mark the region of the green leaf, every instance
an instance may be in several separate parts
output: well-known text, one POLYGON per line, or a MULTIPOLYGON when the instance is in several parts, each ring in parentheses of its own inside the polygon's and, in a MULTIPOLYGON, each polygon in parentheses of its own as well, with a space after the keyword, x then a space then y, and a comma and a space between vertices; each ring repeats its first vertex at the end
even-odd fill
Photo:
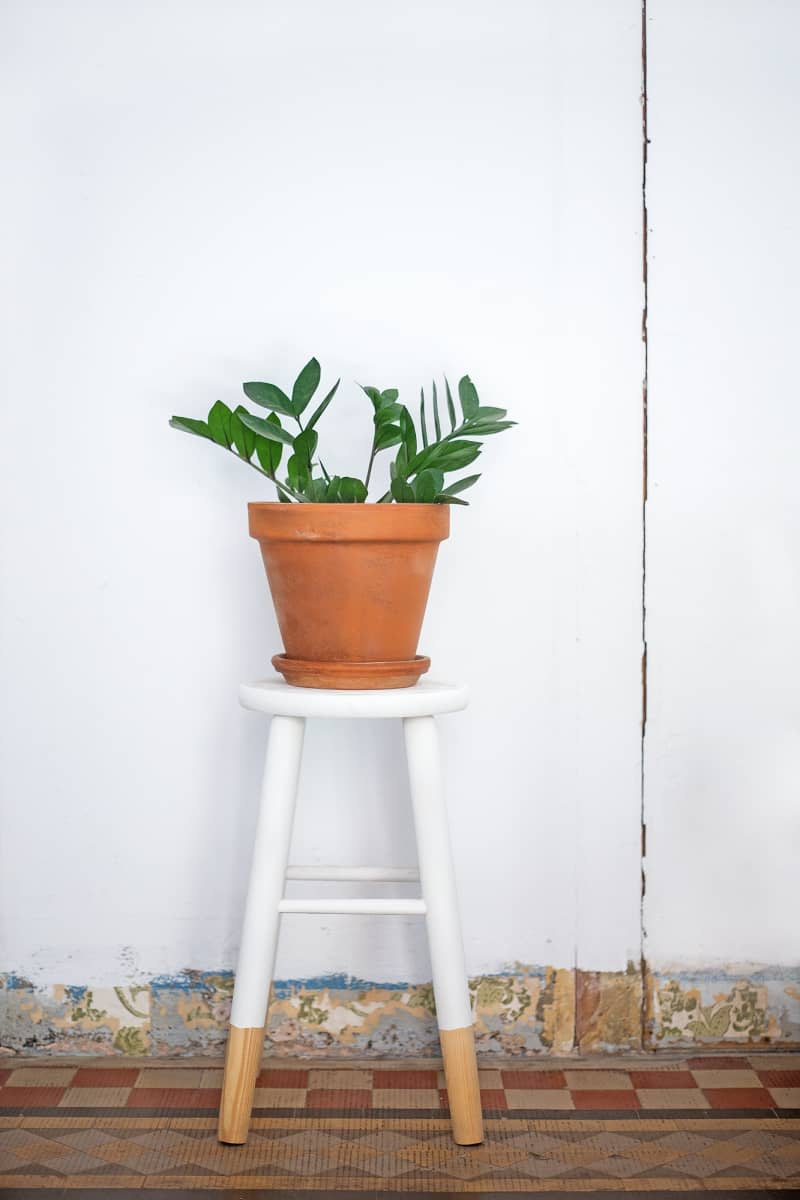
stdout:
POLYGON ((314 357, 303 367, 293 385, 291 401, 294 415, 298 416, 302 414, 319 386, 321 372, 318 360, 314 357))
POLYGON ((419 473, 414 481, 413 488, 416 501, 420 503, 433 503, 436 496, 441 490, 443 485, 443 472, 430 469, 419 473))
POLYGON ((466 425, 464 431, 471 436, 487 436, 501 432, 518 424, 513 421, 485 421, 476 419, 466 425))
POLYGON ((293 443, 294 454, 307 465, 309 468, 318 442, 318 435, 316 431, 307 429, 303 431, 294 438, 293 443))
POLYGON ((462 441, 446 442, 441 444, 440 452, 436 455, 434 460, 427 462, 427 466, 435 466, 445 472, 455 471, 471 464, 481 454, 481 447, 478 442, 462 441))
POLYGON ((376 435, 375 442, 375 448, 376 452, 389 448, 401 442, 401 432, 399 426, 391 424, 381 426, 376 435))
POLYGON ((436 441, 441 441, 441 430, 438 406, 437 390, 435 380, 432 384, 433 404, 434 425, 436 441))
POLYGON ((389 403, 376 410, 374 417, 374 424, 379 427, 385 424, 394 422, 398 420, 402 411, 403 406, 396 403, 389 403))
POLYGON ((481 476, 478 473, 455 481, 447 486, 446 488, 440 489, 445 495, 452 496, 465 490, 474 485, 481 476))
POLYGON ((412 503, 416 500, 414 492, 411 486, 403 479, 397 477, 391 481, 391 493, 394 500, 399 503, 412 503))
MULTIPOLYGON (((270 440, 256 433, 256 455, 262 468, 270 475, 274 476, 280 463, 283 452, 283 446, 280 441, 270 440)), ((280 420, 277 413, 273 413, 266 419, 266 423, 274 427, 280 428, 280 420)), ((281 499, 285 498, 281 493, 281 499)))
POLYGON ((256 442, 256 434, 245 426, 240 419, 241 414, 248 411, 239 405, 231 415, 230 429, 232 441, 240 457, 247 461, 251 459, 256 442))
POLYGON ((242 385, 246 396, 255 403, 261 406, 286 415, 292 416, 294 415, 291 399, 276 385, 264 382, 247 382, 242 385))
POLYGON ((359 385, 364 392, 370 399, 376 412, 380 408, 381 402, 381 393, 379 389, 368 385, 359 385))
POLYGON ((406 451, 405 445, 401 443, 399 448, 393 465, 395 470, 395 476, 404 480, 408 472, 408 457, 406 451))
POLYGON ((254 432, 270 440, 280 442, 286 445, 293 446, 294 436, 282 428, 278 419, 273 421, 272 417, 265 419, 260 418, 245 412, 239 414, 243 424, 254 432))
POLYGON ((427 447, 429 443, 426 422, 424 389, 420 388, 420 423, 423 447, 427 447))
POLYGON ((433 443, 428 448, 421 451, 408 463, 406 474, 413 475, 426 468, 434 466, 445 471, 457 470, 462 465, 468 465, 481 451, 481 443, 460 439, 455 440, 445 440, 439 443, 433 443))
POLYGON ((212 439, 218 444, 227 448, 231 447, 231 410, 221 401, 216 401, 209 412, 207 420, 212 439))
POLYGON ((445 376, 447 405, 450 424, 450 431, 453 432, 456 426, 456 412, 449 383, 445 376))
POLYGON ((403 406, 401 410, 399 421, 402 441, 409 462, 416 455, 417 449, 416 434, 414 424, 410 414, 407 409, 403 406))
POLYGON ((474 419, 482 419, 501 420, 505 418, 508 411, 502 408, 486 406, 480 406, 477 411, 474 419))
POLYGON ((191 418, 176 416, 170 418, 169 424, 172 428, 211 440, 213 440, 207 424, 203 421, 191 418))
POLYGON ((454 505, 469 506, 469 502, 466 501, 447 493, 439 493, 435 498, 434 502, 454 505))
POLYGON ((306 429, 314 428, 332 400, 340 384, 340 380, 337 380, 335 385, 331 389, 314 412, 306 425, 306 429))
POLYGON ((326 502, 336 502, 338 499, 339 488, 341 483, 341 478, 335 474, 328 485, 326 496, 326 502))
POLYGON ((339 489, 339 501, 347 503, 362 503, 366 500, 367 494, 367 490, 363 482, 357 478, 349 477, 342 477, 339 489))
POLYGON ((477 392, 469 376, 465 375, 459 382, 458 387, 459 397, 465 421, 476 415, 479 408, 479 400, 477 392))
POLYGON ((399 394, 398 389, 394 388, 385 389, 380 393, 382 405, 386 405, 391 404, 397 401, 399 394))
POLYGON ((317 477, 310 480, 307 491, 310 501, 316 503, 323 503, 327 500, 328 482, 322 477, 317 477))
POLYGON ((289 458, 287 462, 287 473, 289 486, 293 491, 303 493, 308 485, 310 478, 310 472, 309 465, 303 457, 294 453, 289 458))

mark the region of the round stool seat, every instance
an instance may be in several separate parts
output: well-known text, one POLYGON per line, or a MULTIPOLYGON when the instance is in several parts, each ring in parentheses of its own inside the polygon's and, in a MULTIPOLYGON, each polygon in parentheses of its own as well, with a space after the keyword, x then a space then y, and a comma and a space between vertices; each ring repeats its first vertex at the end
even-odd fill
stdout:
POLYGON ((387 690, 333 690, 297 687, 277 677, 240 685, 239 700, 245 708, 276 716, 385 719, 430 716, 463 710, 468 702, 467 687, 422 680, 412 687, 387 690))

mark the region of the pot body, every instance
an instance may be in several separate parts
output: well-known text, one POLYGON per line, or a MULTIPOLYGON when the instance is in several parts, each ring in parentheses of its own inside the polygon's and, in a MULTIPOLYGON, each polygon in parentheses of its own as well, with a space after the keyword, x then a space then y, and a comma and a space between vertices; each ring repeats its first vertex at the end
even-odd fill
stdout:
POLYGON ((249 504, 249 533, 258 540, 286 653, 273 661, 289 680, 302 686, 375 688, 412 685, 429 663, 416 654, 439 543, 449 536, 449 506, 429 504, 284 504, 275 502, 249 504), (297 664, 292 679, 291 664, 297 664))

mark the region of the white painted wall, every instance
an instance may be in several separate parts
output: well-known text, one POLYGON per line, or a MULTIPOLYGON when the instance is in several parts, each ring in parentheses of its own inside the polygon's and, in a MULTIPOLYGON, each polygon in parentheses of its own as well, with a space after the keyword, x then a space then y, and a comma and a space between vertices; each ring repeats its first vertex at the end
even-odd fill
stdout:
POLYGON ((713 963, 720 960, 791 964, 800 960, 796 891, 799 847, 800 695, 797 688, 800 514, 797 459, 800 424, 792 348, 796 345, 800 256, 796 219, 800 164, 797 134, 800 7, 775 0, 694 4, 686 0, 649 0, 649 80, 651 153, 648 187, 650 223, 650 498, 648 504, 647 624, 650 695, 645 771, 647 855, 646 948, 651 963, 713 963))
MULTIPOLYGON (((11 0, 4 6, 2 138, 10 175, 3 191, 0 235, 10 266, 2 284, 5 402, 2 448, 2 848, 0 855, 1 965, 43 982, 116 983, 134 974, 234 965, 266 725, 236 706, 238 681, 262 675, 279 642, 256 546, 247 538, 245 502, 270 495, 239 463, 167 429, 169 413, 203 414, 217 396, 236 402, 240 380, 257 377, 287 381, 312 352, 345 381, 330 464, 361 468, 369 434, 354 378, 413 391, 434 372, 471 372, 486 402, 509 406, 520 428, 486 447, 485 477, 442 550, 421 649, 433 656, 436 676, 468 680, 475 697, 469 713, 443 722, 470 969, 496 969, 511 960, 615 969, 639 953, 639 793, 641 486, 640 14, 638 0, 572 4, 460 0, 406 3, 173 0, 167 4, 11 0)), ((406 862, 412 852, 398 729, 315 727, 309 735, 294 859, 406 862)), ((284 979, 342 969, 372 980, 429 977, 424 940, 416 922, 287 918, 277 971, 284 979)))

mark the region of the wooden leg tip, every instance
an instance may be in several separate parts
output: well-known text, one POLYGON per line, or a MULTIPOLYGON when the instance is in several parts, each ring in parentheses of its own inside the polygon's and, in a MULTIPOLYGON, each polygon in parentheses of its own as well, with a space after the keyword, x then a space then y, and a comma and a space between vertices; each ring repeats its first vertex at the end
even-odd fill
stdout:
POLYGON ((473 1027, 451 1030, 440 1030, 440 1035, 454 1140, 457 1145, 479 1145, 484 1139, 479 1081, 475 1051, 473 1027))
POLYGON ((231 1026, 227 1048, 218 1127, 218 1139, 222 1144, 241 1145, 246 1142, 251 1115, 255 1085, 262 1052, 264 1036, 263 1028, 242 1028, 231 1026))
POLYGON ((480 1133, 467 1136, 457 1136, 454 1132, 453 1139, 456 1145, 467 1147, 483 1144, 484 1138, 482 1128, 480 1133))
POLYGON ((246 1143, 247 1137, 247 1131, 234 1131, 223 1127, 221 1123, 218 1129, 218 1141, 223 1144, 230 1145, 242 1145, 246 1143))

